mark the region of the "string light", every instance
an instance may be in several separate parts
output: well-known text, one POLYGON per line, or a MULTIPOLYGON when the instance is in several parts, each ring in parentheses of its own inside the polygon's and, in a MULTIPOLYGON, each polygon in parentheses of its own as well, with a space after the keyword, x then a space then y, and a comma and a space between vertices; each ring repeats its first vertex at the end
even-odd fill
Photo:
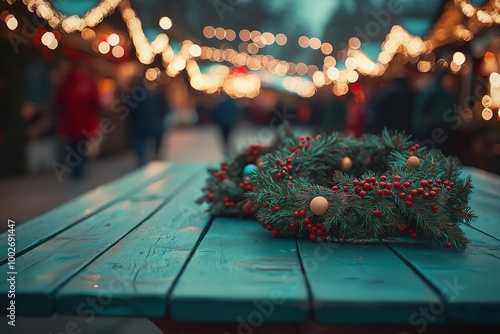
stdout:
POLYGON ((159 21, 159 25, 163 30, 167 30, 171 28, 172 26, 172 21, 169 17, 163 16, 159 21))
MULTIPOLYGON (((340 56, 345 57, 345 70, 336 69, 336 59, 329 54, 334 51, 332 45, 313 37, 301 36, 298 41, 300 46, 304 48, 320 49, 325 55, 322 72, 316 66, 276 59, 269 55, 257 55, 260 49, 270 44, 285 45, 288 41, 286 34, 243 30, 239 31, 238 35, 241 41, 240 52, 225 47, 220 49, 199 46, 190 41, 184 41, 179 53, 175 54, 166 34, 160 34, 150 43, 145 35, 141 22, 127 0, 103 0, 94 8, 81 17, 75 15, 68 17, 54 10, 47 0, 23 0, 27 8, 46 20, 50 26, 68 32, 81 31, 82 39, 91 40, 97 36, 91 28, 100 22, 118 7, 120 10, 140 62, 150 65, 156 55, 160 53, 168 75, 174 76, 186 69, 193 85, 207 92, 214 92, 221 88, 230 91, 235 90, 234 96, 253 96, 260 88, 260 79, 256 81, 251 75, 229 77, 229 73, 201 74, 195 58, 200 58, 218 62, 227 61, 236 66, 246 66, 252 70, 265 69, 280 76, 299 74, 311 76, 312 80, 294 81, 292 90, 302 97, 309 97, 315 94, 316 88, 333 82, 332 92, 337 95, 347 94, 349 83, 354 83, 359 79, 359 75, 379 76, 383 74, 393 59, 403 63, 409 62, 416 63, 419 71, 428 72, 434 65, 434 57, 432 50, 446 42, 449 36, 466 41, 471 40, 481 27, 500 22, 500 0, 491 0, 481 7, 475 7, 467 0, 455 0, 451 5, 460 8, 463 15, 470 20, 459 24, 454 23, 452 30, 445 23, 450 10, 449 3, 426 41, 412 35, 399 26, 394 26, 386 37, 375 63, 361 50, 361 41, 355 37, 349 38, 348 50, 340 50, 340 56), (424 54, 424 60, 418 60, 424 54), (199 84, 205 80, 208 84, 199 84), (479 24, 475 26, 470 22, 479 24)), ((121 37, 112 32, 104 41, 94 44, 98 51, 104 54, 111 52, 116 58, 123 57, 125 50, 119 45, 121 37)), ((233 41, 237 36, 235 30, 205 26, 202 34, 207 38, 215 38, 233 41)), ((449 67, 455 73, 467 70, 465 54, 456 52, 449 64, 443 59, 437 61, 436 66, 449 67)), ((53 32, 46 32, 42 37, 42 43, 52 50, 58 46, 58 41, 53 32)), ((494 71, 490 76, 491 89, 495 88, 496 95, 492 98, 493 104, 500 95, 500 75, 494 71)), ((14 30, 18 25, 17 19, 5 10, 1 15, 8 28, 14 30)), ((172 20, 165 16, 158 21, 162 29, 167 30, 172 27, 172 20)), ((482 117, 491 119, 493 113, 489 106, 484 106, 482 117)), ((159 69, 154 68, 155 80, 161 73, 159 69)), ((153 72, 148 69, 148 78, 154 78, 153 72)), ((491 57, 485 54, 485 63, 496 56, 491 57)))
POLYGON ((49 1, 45 0, 23 0, 26 6, 36 12, 37 15, 45 19, 53 29, 59 28, 68 33, 77 31, 81 31, 86 28, 90 28, 95 26, 100 23, 103 19, 114 11, 120 3, 121 0, 102 0, 98 5, 87 12, 83 18, 76 15, 74 15, 67 17, 53 8, 49 1))

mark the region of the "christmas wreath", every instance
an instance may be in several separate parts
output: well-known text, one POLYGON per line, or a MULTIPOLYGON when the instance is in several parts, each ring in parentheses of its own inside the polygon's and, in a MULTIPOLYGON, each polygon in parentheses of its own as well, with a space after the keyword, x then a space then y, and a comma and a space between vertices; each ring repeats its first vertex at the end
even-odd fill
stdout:
POLYGON ((271 145, 251 145, 231 162, 222 164, 220 169, 209 169, 210 176, 204 189, 204 196, 197 201, 209 203, 209 212, 214 215, 243 215, 252 216, 275 237, 306 238, 316 241, 356 241, 376 238, 387 239, 403 236, 461 250, 467 246, 468 241, 460 227, 460 223, 469 223, 476 218, 467 202, 472 189, 470 177, 461 178, 461 163, 457 158, 444 156, 439 150, 428 150, 412 142, 410 136, 402 133, 385 130, 379 135, 368 134, 358 139, 339 133, 313 137, 309 136, 296 137, 288 127, 283 127, 271 145))

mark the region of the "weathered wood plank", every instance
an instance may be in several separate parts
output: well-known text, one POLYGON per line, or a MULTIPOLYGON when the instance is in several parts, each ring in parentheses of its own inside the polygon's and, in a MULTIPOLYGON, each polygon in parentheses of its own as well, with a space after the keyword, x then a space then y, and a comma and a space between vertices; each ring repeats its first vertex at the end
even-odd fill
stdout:
POLYGON ((306 284, 297 254, 295 240, 275 239, 255 221, 230 218, 216 218, 182 274, 170 297, 171 313, 172 319, 182 321, 226 321, 239 323, 241 327, 257 328, 264 322, 299 322, 307 319, 309 304, 306 284))
POLYGON ((434 303, 430 309, 430 317, 439 314, 445 314, 450 321, 464 323, 488 325, 495 324, 500 324, 500 283, 500 241, 495 239, 467 226, 463 226, 464 231, 471 241, 469 249, 464 252, 457 252, 444 248, 431 248, 427 245, 406 242, 389 245, 441 292, 443 303, 434 303))
MULTIPOLYGON (((126 200, 115 204, 65 231, 21 256, 16 261, 17 274, 16 287, 16 314, 21 315, 49 315, 54 311, 53 299, 53 293, 67 280, 144 220, 161 204, 160 200, 137 202, 126 200)), ((0 283, 0 291, 7 291, 7 281, 3 279, 0 283)), ((6 299, 2 298, 1 307, 3 313, 6 308, 6 299)), ((1 272, 7 272, 7 264, 0 267, 1 272)))
POLYGON ((475 189, 486 192, 500 199, 500 176, 477 168, 471 167, 463 167, 462 174, 464 176, 471 175, 471 179, 475 189))
POLYGON ((500 240, 500 200, 485 194, 475 190, 470 199, 470 204, 478 218, 476 221, 472 222, 471 226, 499 240, 500 240))
MULTIPOLYGON (((128 233, 147 218, 162 205, 176 195, 178 190, 193 179, 192 168, 188 168, 184 165, 178 165, 166 172, 160 181, 162 192, 160 197, 138 198, 131 198, 117 203, 97 213, 91 217, 73 226, 18 258, 15 264, 18 269, 18 289, 16 295, 16 302, 19 302, 18 314, 50 314, 53 310, 53 295, 60 286, 128 233)), ((0 282, 0 287, 6 287, 6 282, 0 282)), ((7 271, 5 264, 2 268, 7 271)))
MULTIPOLYGON (((211 217, 203 211, 207 208, 194 204, 192 199, 199 196, 206 179, 206 173, 198 173, 191 183, 183 185, 174 198, 145 222, 135 229, 80 272, 59 290, 56 295, 56 312, 64 314, 80 314, 91 308, 87 304, 87 298, 104 301, 95 310, 96 315, 120 316, 162 317, 166 315, 168 293, 203 232, 207 227, 211 217)), ((154 187, 156 196, 165 196, 170 182, 149 186, 154 187)))
MULTIPOLYGON (((92 215, 117 201, 137 192, 162 175, 170 168, 168 163, 163 162, 154 162, 112 182, 94 189, 34 219, 20 225, 16 229, 17 238, 16 251, 18 256, 22 254, 26 251, 40 244, 56 235, 67 228, 92 215)), ((7 254, 7 243, 0 243, 0 264, 5 263, 7 254)), ((0 234, 0 240, 6 240, 6 234, 0 234)))
MULTIPOLYGON (((172 195, 172 182, 183 181, 187 180, 186 177, 191 178, 191 177, 196 178, 200 175, 204 175, 205 179, 209 176, 206 171, 206 166, 198 163, 183 163, 170 165, 165 175, 169 177, 162 177, 151 183, 139 191, 130 196, 130 199, 135 200, 139 200, 161 198, 163 199, 172 195)), ((190 189, 194 196, 200 196, 201 194, 198 190, 202 188, 200 185, 199 189, 190 189)), ((193 202, 195 197, 193 197, 189 202, 188 200, 189 206, 193 202)), ((185 187, 192 187, 192 185, 186 184, 185 187)))
MULTIPOLYGON (((407 324, 415 315, 420 307, 428 306, 433 300, 438 299, 437 295, 402 261, 389 249, 382 243, 353 244, 341 243, 319 243, 303 240, 298 241, 301 260, 311 289, 313 313, 314 319, 320 323, 340 325, 395 324, 407 324)), ((444 318, 440 317, 435 323, 443 322, 444 318)))

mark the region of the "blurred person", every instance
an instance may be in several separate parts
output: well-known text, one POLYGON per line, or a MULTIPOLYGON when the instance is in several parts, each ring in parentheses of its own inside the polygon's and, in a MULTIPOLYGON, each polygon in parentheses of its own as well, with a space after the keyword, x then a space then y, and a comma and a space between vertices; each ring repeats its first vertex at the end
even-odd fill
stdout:
POLYGON ((146 161, 148 141, 150 140, 153 142, 154 158, 159 159, 161 146, 165 127, 165 117, 169 109, 162 87, 158 85, 148 86, 141 84, 142 89, 147 93, 144 98, 137 102, 137 106, 131 109, 130 117, 133 146, 136 154, 138 167, 144 165, 146 161))
POLYGON ((416 93, 412 87, 408 77, 404 76, 393 78, 389 85, 380 92, 379 96, 374 98, 370 107, 371 115, 366 127, 367 132, 374 133, 378 133, 385 128, 392 130, 404 131, 409 134, 412 132, 412 119, 414 111, 414 104, 416 93))
POLYGON ((39 52, 35 52, 35 59, 26 67, 25 74, 25 79, 27 91, 27 101, 23 105, 21 111, 22 116, 26 124, 28 141, 26 149, 26 154, 27 170, 32 173, 49 170, 51 169, 51 162, 55 160, 56 156, 55 151, 55 119, 50 99, 51 93, 51 86, 48 79, 49 73, 47 66, 42 60, 44 56, 39 52))
POLYGON ((455 84, 454 79, 447 71, 442 71, 436 74, 435 80, 425 89, 421 93, 417 98, 415 105, 415 111, 413 119, 413 133, 416 138, 422 141, 430 140, 440 149, 446 154, 452 154, 450 151, 452 146, 449 139, 452 132, 452 125, 455 123, 448 120, 445 114, 455 112, 458 105, 458 98, 455 92, 455 84), (439 130, 439 136, 436 137, 436 130, 439 130))
POLYGON ((221 132, 223 140, 223 151, 225 155, 230 155, 229 144, 229 140, 232 132, 237 125, 240 119, 241 110, 236 101, 236 100, 230 97, 224 93, 221 93, 221 100, 214 109, 215 120, 221 132))
POLYGON ((71 168, 71 175, 76 179, 81 179, 84 175, 84 169, 86 158, 90 151, 88 140, 88 134, 99 131, 99 93, 96 85, 87 70, 80 64, 73 66, 66 74, 56 92, 55 99, 55 103, 58 114, 58 133, 62 140, 67 144, 66 149, 68 152, 67 160, 73 161, 71 168))

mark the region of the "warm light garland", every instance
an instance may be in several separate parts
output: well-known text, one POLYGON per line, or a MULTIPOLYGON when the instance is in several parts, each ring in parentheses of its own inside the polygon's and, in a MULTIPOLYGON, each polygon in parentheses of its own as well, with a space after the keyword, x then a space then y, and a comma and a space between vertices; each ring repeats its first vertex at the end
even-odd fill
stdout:
POLYGON ((112 13, 119 4, 121 0, 102 0, 98 5, 87 12, 83 18, 76 15, 73 15, 68 17, 54 9, 48 0, 23 0, 23 3, 27 6, 28 10, 36 12, 37 15, 45 19, 53 29, 60 29, 68 33, 77 31, 81 31, 86 28, 90 28, 95 26, 101 22, 104 18, 112 13))
MULTIPOLYGON (((261 48, 274 43, 281 46, 287 43, 287 35, 279 33, 252 31, 244 29, 237 34, 234 30, 217 27, 206 26, 203 30, 204 37, 232 41, 238 36, 242 41, 239 52, 231 48, 219 49, 195 44, 188 40, 183 42, 179 53, 175 54, 165 33, 158 34, 153 41, 149 42, 142 27, 142 23, 131 6, 129 0, 103 0, 94 8, 90 10, 82 17, 75 15, 68 17, 54 9, 47 0, 22 0, 28 9, 46 20, 52 28, 68 32, 82 31, 82 39, 92 39, 96 34, 84 34, 118 8, 124 21, 140 62, 147 65, 152 63, 156 55, 161 54, 166 74, 173 77, 186 68, 193 88, 209 93, 213 93, 222 88, 231 91, 228 87, 243 88, 236 93, 229 94, 236 97, 253 96, 260 90, 260 79, 256 81, 253 75, 246 75, 247 79, 237 76, 230 77, 228 67, 221 66, 227 70, 212 71, 208 74, 201 74, 196 58, 205 59, 216 62, 226 61, 237 67, 244 66, 253 71, 266 70, 279 76, 308 75, 313 80, 289 77, 285 80, 285 88, 303 97, 313 96, 317 88, 333 83, 332 90, 335 95, 347 94, 348 85, 357 81, 359 74, 372 77, 383 75, 396 53, 401 53, 413 60, 420 72, 427 72, 432 69, 435 60, 432 52, 435 47, 443 45, 448 38, 442 27, 447 25, 450 15, 457 19, 456 9, 466 18, 466 23, 453 25, 451 33, 455 39, 470 41, 481 27, 500 23, 500 0, 491 0, 482 7, 475 7, 467 0, 456 0, 445 7, 444 11, 426 40, 412 35, 398 25, 394 26, 386 37, 375 63, 362 51, 359 39, 354 37, 350 39, 348 47, 341 51, 346 69, 338 69, 336 59, 329 54, 334 51, 331 44, 318 39, 301 36, 298 41, 301 47, 319 50, 325 54, 323 68, 321 70, 316 66, 276 59, 270 55, 261 55, 257 54, 261 48), (418 59, 423 54, 425 59, 418 59)), ((465 55, 456 53, 449 65, 453 73, 458 73, 465 62, 465 55)), ((105 54, 111 50, 107 47, 116 45, 113 34, 111 39, 104 46, 99 45, 98 51, 105 54)), ((159 24, 162 29, 167 30, 172 26, 172 20, 167 17, 162 17, 159 24)), ((13 16, 5 21, 9 29, 13 30, 17 28, 17 20, 13 16)), ((57 47, 57 41, 48 34, 45 45, 52 49, 57 47)), ((123 56, 123 48, 112 49, 116 58, 123 56)), ((157 78, 149 71, 148 79, 157 78)), ((15 0, 5 0, 11 5, 15 0)))

